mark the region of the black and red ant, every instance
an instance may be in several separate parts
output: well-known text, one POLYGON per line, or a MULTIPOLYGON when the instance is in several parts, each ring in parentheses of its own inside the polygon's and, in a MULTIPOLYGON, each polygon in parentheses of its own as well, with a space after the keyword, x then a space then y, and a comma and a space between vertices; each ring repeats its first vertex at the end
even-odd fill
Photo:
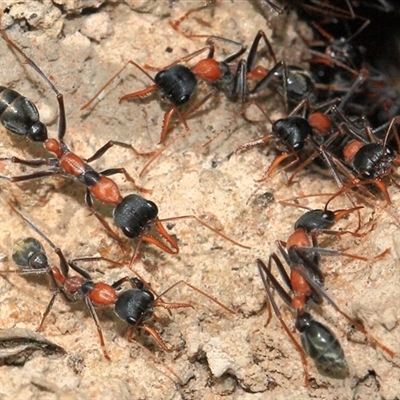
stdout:
MULTIPOLYGON (((142 241, 150 243, 171 254, 177 254, 179 250, 178 244, 167 232, 158 217, 158 209, 154 202, 145 199, 136 193, 123 197, 117 185, 109 176, 122 172, 130 182, 135 182, 124 168, 111 168, 98 173, 88 164, 103 155, 110 148, 115 145, 135 150, 131 145, 120 142, 110 141, 102 147, 90 158, 84 159, 72 152, 63 140, 66 132, 66 117, 63 96, 44 73, 7 35, 4 30, 0 30, 1 35, 8 45, 20 54, 24 59, 45 81, 56 95, 59 108, 58 133, 58 139, 48 139, 46 126, 40 121, 37 108, 30 100, 11 89, 4 88, 0 91, 1 117, 0 121, 7 130, 14 134, 24 136, 33 141, 43 143, 46 150, 55 154, 56 158, 25 160, 16 157, 2 158, 0 160, 7 161, 32 167, 47 166, 51 169, 26 175, 10 177, 0 176, 0 178, 14 182, 18 182, 60 174, 76 179, 87 187, 85 199, 86 203, 92 212, 110 234, 119 239, 108 223, 97 211, 94 206, 93 198, 114 206, 114 220, 128 238, 138 238, 142 241), (163 238, 168 242, 172 249, 162 243, 159 239, 147 234, 150 225, 154 225, 163 238)), ((193 215, 169 218, 168 220, 187 218, 194 219, 207 228, 231 242, 236 243, 193 215)), ((149 191, 134 185, 141 191, 149 191)))
MULTIPOLYGON (((128 99, 145 97, 158 90, 161 100, 171 105, 165 114, 159 144, 164 142, 170 129, 172 116, 176 114, 185 127, 184 136, 190 130, 186 122, 186 117, 194 112, 212 96, 216 90, 223 92, 228 100, 244 103, 249 95, 253 95, 260 90, 256 87, 250 90, 246 81, 250 78, 258 76, 256 61, 259 44, 262 38, 267 48, 276 65, 276 60, 271 46, 264 32, 260 30, 254 38, 246 60, 242 59, 235 66, 231 63, 238 59, 248 48, 244 45, 225 38, 214 36, 207 36, 206 46, 188 55, 177 60, 157 73, 153 79, 148 72, 134 61, 130 60, 97 92, 91 100, 81 108, 86 109, 98 96, 129 64, 133 65, 145 74, 154 84, 142 90, 125 95, 121 98, 120 102, 128 99), (189 103, 198 85, 198 78, 213 88, 200 101, 195 104, 185 113, 181 113, 181 108, 189 103), (221 61, 217 61, 214 57, 216 39, 240 47, 237 51, 231 54, 221 61), (206 58, 202 59, 190 68, 179 63, 187 62, 205 52, 208 51, 206 58)), ((142 176, 151 163, 163 152, 174 143, 179 136, 165 147, 159 151, 141 154, 153 156, 145 165, 138 176, 142 176)), ((191 35, 195 37, 205 37, 202 35, 191 35)), ((147 66, 150 69, 157 69, 147 66)))
MULTIPOLYGON (((314 360, 319 371, 324 374, 335 378, 344 379, 349 373, 347 364, 342 347, 333 332, 323 324, 315 320, 308 311, 313 303, 321 304, 324 298, 357 329, 365 335, 371 343, 379 347, 393 358, 394 352, 372 337, 362 325, 354 320, 341 310, 322 288, 325 278, 321 268, 321 255, 341 255, 364 261, 371 259, 335 250, 318 247, 317 232, 324 232, 337 234, 352 233, 347 231, 343 232, 330 231, 330 227, 339 219, 355 209, 331 211, 326 208, 331 199, 330 199, 323 210, 311 210, 297 220, 294 231, 286 242, 278 241, 276 243, 280 253, 290 269, 290 276, 286 270, 283 263, 276 253, 271 254, 268 261, 268 267, 260 258, 256 261, 271 306, 300 354, 304 370, 306 386, 309 386, 309 377, 305 352, 314 360), (301 334, 301 347, 286 324, 272 294, 273 287, 286 304, 296 312, 296 328, 301 334), (293 294, 292 298, 270 271, 274 262, 284 283, 293 294)), ((374 260, 382 258, 388 251, 388 250, 373 258, 374 260)))
POLYGON ((99 319, 96 312, 95 307, 106 306, 113 306, 117 316, 130 325, 130 332, 128 338, 133 341, 133 332, 139 328, 150 334, 162 349, 168 352, 173 352, 166 344, 156 329, 147 323, 153 317, 154 307, 161 307, 169 310, 177 308, 195 308, 191 305, 186 303, 167 303, 161 299, 165 294, 180 284, 184 284, 196 291, 231 313, 235 312, 201 290, 184 281, 180 281, 171 286, 159 296, 149 285, 139 278, 124 277, 110 285, 103 282, 94 282, 88 272, 76 264, 80 262, 104 260, 116 264, 120 264, 102 257, 95 257, 81 258, 67 261, 62 251, 28 219, 19 212, 10 204, 13 210, 54 249, 59 259, 59 267, 50 265, 43 247, 37 239, 30 237, 18 240, 13 249, 12 258, 22 269, 15 271, 6 271, 1 273, 8 274, 14 272, 20 274, 45 274, 49 276, 53 294, 43 315, 37 331, 41 331, 46 318, 52 309, 55 299, 59 294, 66 302, 73 303, 81 301, 85 303, 95 323, 105 358, 111 359, 106 349, 105 342, 99 319), (131 284, 132 288, 120 291, 125 281, 131 284), (80 275, 69 276, 69 268, 72 269, 80 275))

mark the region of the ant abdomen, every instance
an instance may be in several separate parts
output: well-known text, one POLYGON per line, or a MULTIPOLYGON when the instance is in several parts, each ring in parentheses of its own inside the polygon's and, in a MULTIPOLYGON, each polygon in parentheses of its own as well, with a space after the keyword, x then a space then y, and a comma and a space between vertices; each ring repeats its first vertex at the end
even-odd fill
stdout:
POLYGON ((332 331, 328 327, 317 321, 307 312, 303 312, 296 317, 296 328, 301 334, 301 341, 304 351, 314 360, 319 372, 333 378, 339 379, 343 379, 348 376, 349 372, 348 365, 342 348, 338 340, 332 331))
POLYGON ((40 121, 39 113, 34 103, 14 90, 1 86, 0 87, 0 121, 5 128, 10 132, 17 135, 28 137, 30 140, 38 142, 43 142, 48 138, 46 126, 40 121))
POLYGON ((31 269, 42 270, 48 267, 48 260, 44 249, 39 241, 31 237, 20 239, 14 244, 12 251, 12 258, 16 264, 24 269, 31 269))

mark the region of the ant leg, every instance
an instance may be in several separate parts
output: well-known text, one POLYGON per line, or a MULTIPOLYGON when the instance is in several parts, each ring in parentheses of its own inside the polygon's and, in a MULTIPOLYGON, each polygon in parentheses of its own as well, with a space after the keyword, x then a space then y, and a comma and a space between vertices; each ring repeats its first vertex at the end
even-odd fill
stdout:
MULTIPOLYGON (((148 349, 133 338, 133 335, 135 330, 134 326, 133 328, 131 327, 129 332, 128 333, 127 338, 128 342, 133 343, 136 345, 148 355, 150 356, 152 360, 158 363, 160 362, 154 354, 148 349)), ((180 386, 184 386, 184 383, 180 377, 170 368, 164 365, 162 366, 167 369, 177 380, 180 386)), ((168 376, 169 380, 170 378, 175 384, 176 382, 168 376)))
MULTIPOLYGON (((282 279, 288 288, 292 291, 292 284, 290 278, 281 261, 278 256, 274 253, 272 253, 269 258, 268 267, 268 271, 271 271, 272 265, 272 261, 274 261, 280 275, 282 279)), ((280 296, 285 302, 287 304, 291 307, 291 300, 280 284, 277 282, 273 275, 270 280, 274 282, 274 286, 278 292, 280 296)))
MULTIPOLYGON (((46 165, 50 167, 58 168, 58 159, 54 158, 44 159, 39 159, 25 160, 14 156, 12 157, 4 158, 0 158, 0 162, 3 161, 9 161, 9 162, 23 165, 35 168, 41 166, 46 165)), ((26 175, 10 177, 0 175, 0 179, 4 179, 13 182, 17 182, 40 178, 50 176, 56 175, 62 172, 58 170, 49 170, 47 171, 42 171, 26 175)))
POLYGON ((116 240, 121 244, 122 240, 117 233, 115 233, 108 223, 96 210, 94 206, 93 199, 92 197, 89 189, 86 190, 85 201, 86 205, 87 205, 93 214, 100 222, 109 234, 116 240))
POLYGON ((149 156, 153 154, 155 152, 146 153, 142 153, 137 150, 130 144, 118 141, 110 140, 93 154, 92 156, 84 160, 88 163, 90 163, 102 157, 106 152, 107 151, 114 146, 118 146, 123 148, 132 150, 136 156, 149 156))
POLYGON ((151 327, 146 324, 142 324, 137 327, 138 328, 140 328, 144 330, 150 334, 161 348, 165 351, 169 353, 173 353, 173 349, 168 348, 166 344, 162 338, 159 333, 156 329, 151 327))
POLYGON ((0 175, 0 179, 4 179, 9 181, 12 182, 19 182, 36 179, 51 176, 57 175, 61 173, 60 171, 42 171, 40 172, 34 173, 26 175, 10 177, 0 175))
POLYGON ((383 258, 390 253, 391 249, 389 248, 377 255, 372 257, 365 257, 340 251, 339 250, 329 249, 317 247, 303 247, 293 246, 293 248, 300 257, 307 260, 306 253, 317 253, 322 255, 335 256, 343 256, 358 260, 367 262, 368 261, 375 261, 383 258))
POLYGON ((33 168, 43 166, 45 165, 50 166, 56 165, 58 161, 59 160, 54 158, 48 159, 39 159, 25 160, 14 156, 12 157, 8 157, 0 158, 0 161, 9 161, 9 162, 23 165, 33 167, 33 168))
POLYGON ((85 297, 85 303, 95 323, 98 333, 101 347, 105 358, 110 361, 112 359, 111 358, 107 351, 104 338, 99 319, 93 304, 91 300, 86 296, 85 297))
MULTIPOLYGON (((245 249, 251 249, 251 247, 241 244, 228 237, 206 223, 196 216, 194 215, 183 215, 185 216, 180 216, 167 218, 163 219, 158 219, 157 222, 160 223, 157 227, 162 227, 161 222, 171 221, 181 219, 195 219, 197 222, 221 237, 237 246, 238 246, 245 249)), ((167 233, 164 228, 163 228, 165 233, 167 233)))
POLYGON ((245 102, 248 95, 246 68, 245 61, 241 60, 238 65, 235 75, 233 90, 231 95, 235 100, 237 97, 242 104, 245 102))
POLYGON ((121 167, 123 168, 114 168, 105 170, 100 172, 100 174, 105 176, 109 176, 117 174, 123 174, 128 181, 131 182, 135 190, 136 190, 143 193, 152 193, 152 189, 147 189, 137 185, 133 177, 127 172, 125 168, 121 167))
POLYGON ((291 301, 290 297, 283 289, 273 276, 269 269, 265 265, 262 260, 258 259, 256 260, 260 275, 262 279, 267 296, 270 303, 273 309, 283 328, 286 332, 296 348, 296 349, 300 355, 303 367, 305 378, 305 384, 308 388, 309 384, 309 376, 306 355, 300 344, 297 341, 289 328, 285 322, 280 311, 279 310, 271 292, 270 285, 269 281, 271 281, 273 286, 278 292, 280 296, 283 295, 282 299, 286 302, 289 301, 289 306, 291 307, 291 301), (283 290, 279 292, 279 286, 283 290), (274 286, 276 282, 277 286, 274 286))
POLYGON ((169 68, 180 63, 189 61, 194 58, 208 50, 209 52, 206 58, 213 58, 215 49, 213 45, 212 44, 208 44, 208 45, 188 55, 183 57, 176 60, 172 63, 168 65, 161 68, 152 66, 153 65, 146 64, 144 65, 146 69, 153 71, 157 71, 157 72, 168 69, 169 68))
MULTIPOLYGON (((169 307, 169 305, 174 304, 181 304, 179 303, 165 303, 159 299, 162 297, 167 293, 177 286, 181 284, 184 284, 193 290, 196 291, 205 297, 214 302, 227 311, 233 314, 237 313, 233 310, 224 305, 214 298, 208 294, 196 287, 183 280, 180 280, 171 286, 167 289, 155 299, 155 304, 160 306, 164 308, 178 308, 176 307, 169 307)), ((194 307, 188 304, 183 306, 185 307, 190 307, 194 308, 194 307)))
MULTIPOLYGON (((287 71, 286 66, 284 62, 281 61, 276 64, 275 64, 273 68, 268 71, 267 75, 266 75, 258 82, 254 88, 249 91, 249 94, 252 95, 257 93, 261 91, 267 87, 274 77, 276 72, 283 68, 284 71, 287 71)), ((287 85, 287 77, 285 77, 284 80, 284 84, 286 83, 287 85)), ((285 72, 284 75, 288 75, 285 72)))
POLYGON ((57 295, 61 293, 60 289, 56 289, 53 293, 53 294, 44 313, 43 314, 39 325, 37 329, 36 330, 37 332, 41 332, 43 328, 43 325, 54 304, 57 295))
POLYGON ((271 45, 264 32, 265 31, 259 30, 257 34, 254 39, 249 51, 248 58, 247 56, 246 68, 247 74, 251 74, 254 69, 256 56, 258 49, 259 43, 261 39, 261 38, 265 41, 264 42, 268 49, 269 53, 272 57, 274 64, 277 64, 277 62, 275 54, 271 45))
POLYGON ((71 260, 68 261, 68 265, 76 272, 83 276, 85 279, 92 280, 91 276, 90 275, 86 270, 82 268, 77 265, 78 262, 90 262, 105 261, 111 264, 119 266, 125 265, 121 263, 110 259, 105 257, 100 256, 98 257, 89 257, 75 258, 71 260))
MULTIPOLYGON (((190 35, 190 38, 207 38, 206 43, 208 45, 212 46, 213 50, 214 50, 215 40, 221 41, 235 46, 239 47, 239 50, 238 50, 230 55, 229 55, 221 62, 225 63, 229 63, 233 61, 239 57, 243 54, 244 54, 247 49, 247 46, 240 43, 224 37, 212 35, 201 35, 194 34, 196 35, 190 35)), ((214 51, 212 53, 207 56, 207 58, 213 58, 214 56, 214 51)))

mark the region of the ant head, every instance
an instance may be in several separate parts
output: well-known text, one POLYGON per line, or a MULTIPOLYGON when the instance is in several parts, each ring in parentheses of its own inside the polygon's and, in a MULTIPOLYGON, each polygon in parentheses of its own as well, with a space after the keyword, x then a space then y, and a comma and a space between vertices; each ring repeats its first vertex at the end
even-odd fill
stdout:
POLYGON ((48 138, 47 127, 40 121, 36 121, 27 132, 27 137, 31 140, 35 142, 45 142, 48 138))
POLYGON ((154 295, 145 288, 141 289, 130 289, 123 292, 119 295, 115 305, 115 312, 118 317, 131 325, 137 325, 149 318, 153 312, 154 295))
POLYGON ((300 116, 290 116, 290 117, 278 120, 274 123, 273 128, 273 133, 275 137, 277 145, 282 150, 290 153, 291 149, 296 150, 300 150, 304 147, 306 138, 312 135, 312 129, 308 121, 304 118, 300 116))
POLYGON ((171 67, 156 74, 154 80, 159 88, 162 100, 179 107, 187 103, 194 91, 197 85, 197 80, 191 69, 179 64, 171 67))
POLYGON ((329 210, 311 210, 302 215, 296 222, 293 229, 303 228, 307 233, 317 230, 326 230, 331 228, 336 222, 335 217, 335 213, 329 210))
POLYGON ((12 251, 12 257, 15 263, 19 266, 25 268, 39 270, 46 269, 48 266, 48 260, 43 247, 42 246, 39 241, 31 237, 27 237, 29 238, 19 239, 14 245, 12 251))
POLYGON ((158 213, 158 209, 155 203, 145 199, 139 195, 135 194, 132 194, 125 197, 114 209, 113 216, 116 223, 122 230, 125 235, 130 238, 138 238, 143 232, 157 217, 158 213))

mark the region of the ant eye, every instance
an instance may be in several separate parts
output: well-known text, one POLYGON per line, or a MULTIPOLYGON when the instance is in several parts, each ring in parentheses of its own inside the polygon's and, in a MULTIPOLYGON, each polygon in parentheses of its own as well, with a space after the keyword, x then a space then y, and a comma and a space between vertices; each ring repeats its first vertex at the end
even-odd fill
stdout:
POLYGON ((181 97, 179 101, 179 104, 183 104, 187 102, 189 100, 190 96, 191 95, 185 95, 181 97))
POLYGON ((126 318, 126 322, 131 325, 135 325, 137 323, 137 319, 134 318, 130 316, 126 318))
POLYGON ((331 211, 324 211, 321 216, 322 218, 323 219, 329 221, 334 221, 335 217, 334 218, 334 213, 331 211))

